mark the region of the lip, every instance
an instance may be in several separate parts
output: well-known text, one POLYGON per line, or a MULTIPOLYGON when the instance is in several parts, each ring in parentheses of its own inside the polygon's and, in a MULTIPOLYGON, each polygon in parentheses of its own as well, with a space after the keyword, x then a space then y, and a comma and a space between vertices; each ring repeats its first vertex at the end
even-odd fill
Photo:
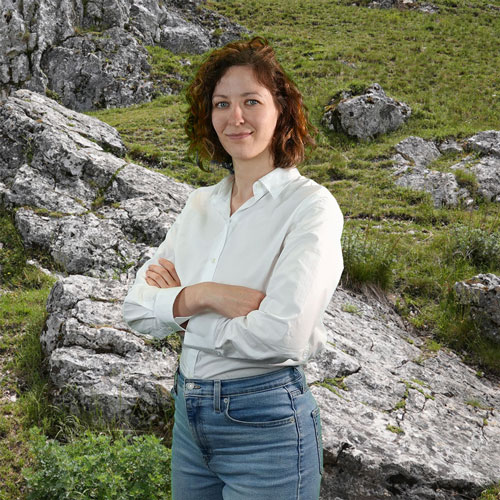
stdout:
POLYGON ((233 134, 225 134, 229 139, 233 139, 236 140, 245 138, 251 135, 253 133, 251 132, 241 132, 243 133, 233 134))

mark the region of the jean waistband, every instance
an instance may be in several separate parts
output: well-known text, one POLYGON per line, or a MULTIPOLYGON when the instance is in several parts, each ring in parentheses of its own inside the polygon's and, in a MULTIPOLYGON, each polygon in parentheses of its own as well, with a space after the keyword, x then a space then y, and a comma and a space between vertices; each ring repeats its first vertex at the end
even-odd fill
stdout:
POLYGON ((178 365, 174 378, 174 390, 178 393, 178 386, 182 387, 184 394, 192 396, 206 396, 210 397, 216 395, 220 397, 264 391, 282 386, 291 383, 300 382, 301 393, 307 389, 307 385, 304 371, 301 365, 297 365, 283 368, 272 372, 248 377, 229 379, 194 379, 185 378, 178 365))

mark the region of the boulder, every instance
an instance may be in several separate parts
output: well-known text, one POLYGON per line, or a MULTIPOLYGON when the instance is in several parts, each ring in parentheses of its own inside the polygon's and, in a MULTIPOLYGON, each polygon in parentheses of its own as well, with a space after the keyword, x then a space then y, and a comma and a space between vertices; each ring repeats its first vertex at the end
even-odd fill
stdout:
POLYGON ((487 201, 500 202, 500 132, 491 130, 485 132, 481 132, 464 141, 464 147, 452 139, 439 143, 412 136, 405 139, 395 146, 396 153, 393 157, 395 182, 399 186, 430 193, 436 207, 446 206, 455 207, 459 205, 469 207, 475 204, 474 196, 477 194, 487 201), (462 153, 464 149, 475 152, 450 167, 450 172, 444 172, 426 168, 437 158, 446 153, 462 153), (472 185, 461 185, 457 178, 459 170, 470 176, 472 185))
POLYGON ((485 155, 491 155, 496 157, 500 157, 500 131, 494 130, 489 130, 480 132, 469 138, 465 142, 466 148, 470 150, 479 152, 485 155))
POLYGON ((354 359, 350 372, 338 370, 335 361, 318 376, 314 362, 307 366, 306 373, 314 395, 321 409, 325 469, 321 498, 325 500, 338 497, 343 499, 380 498, 417 499, 450 499, 462 495, 475 498, 483 487, 497 481, 500 476, 495 462, 500 434, 499 420, 500 396, 497 385, 477 375, 475 371, 464 365, 457 355, 443 348, 436 352, 427 350, 423 341, 412 334, 389 306, 338 288, 327 309, 324 322, 328 330, 328 347, 319 360, 335 360, 338 351, 354 359), (337 383, 327 379, 343 376, 337 383))
POLYGON ((170 393, 177 362, 177 354, 171 350, 154 348, 133 332, 123 321, 121 315, 121 304, 127 292, 126 283, 116 280, 102 280, 76 275, 62 279, 55 284, 48 298, 47 309, 49 315, 40 339, 53 386, 52 399, 54 404, 65 407, 74 415, 91 414, 109 422, 113 421, 139 428, 165 424, 164 416, 171 406, 170 393))
POLYGON ((373 139, 375 136, 395 130, 401 126, 411 115, 410 107, 387 96, 379 84, 375 83, 369 87, 360 95, 353 95, 352 91, 341 91, 333 97, 325 108, 325 112, 322 118, 322 124, 329 129, 344 133, 362 140, 373 139))
POLYGON ((150 101, 154 93, 154 84, 149 78, 151 67, 148 61, 148 52, 133 36, 122 28, 114 27, 97 34, 89 34, 67 38, 58 46, 52 47, 45 52, 41 60, 40 66, 47 78, 47 87, 55 94, 66 107, 79 111, 92 109, 128 106, 139 102, 150 101))
MULTIPOLYGON (((201 53, 239 37, 248 31, 216 13, 205 9, 200 2, 167 0, 160 2, 153 0, 85 0, 63 0, 59 2, 48 0, 3 0, 0 10, 0 96, 19 88, 23 88, 59 97, 63 105, 76 110, 86 110, 105 107, 124 106, 150 100, 157 91, 151 81, 146 45, 158 45, 175 52, 201 53)), ((163 84, 160 90, 167 93, 177 91, 179 84, 169 88, 163 84)))
POLYGON ((432 141, 427 141, 419 137, 413 136, 409 136, 396 145, 395 148, 396 152, 403 158, 397 160, 402 163, 402 160, 406 160, 409 164, 419 168, 423 168, 436 159, 441 156, 440 151, 432 141))
POLYGON ((379 8, 383 9, 396 8, 403 10, 417 10, 421 12, 428 13, 430 14, 439 12, 439 8, 433 4, 427 3, 423 3, 417 2, 413 0, 372 0, 368 5, 369 8, 379 8))
POLYGON ((117 157, 111 151, 123 156, 125 148, 116 130, 96 119, 67 109, 46 97, 22 88, 15 92, 0 109, 0 199, 6 208, 18 208, 15 217, 16 226, 27 246, 35 247, 49 254, 61 270, 73 274, 84 274, 99 277, 111 277, 124 272, 135 262, 141 261, 149 245, 159 245, 184 204, 191 187, 117 157))
POLYGON ((500 277, 490 273, 488 274, 480 274, 467 280, 455 283, 454 287, 459 303, 469 307, 471 315, 481 326, 480 330, 483 335, 499 345, 500 343, 500 277))

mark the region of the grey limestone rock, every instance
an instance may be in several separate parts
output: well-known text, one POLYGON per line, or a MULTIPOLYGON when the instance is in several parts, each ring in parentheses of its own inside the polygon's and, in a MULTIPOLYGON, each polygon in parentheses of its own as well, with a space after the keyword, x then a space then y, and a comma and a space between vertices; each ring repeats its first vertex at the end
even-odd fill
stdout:
POLYGON ((149 245, 158 245, 184 205, 186 197, 192 188, 115 156, 110 151, 123 155, 125 148, 116 130, 98 120, 67 109, 48 98, 27 90, 17 90, 0 109, 0 199, 6 208, 18 208, 14 219, 26 245, 39 248, 51 255, 55 263, 65 272, 110 277, 123 273, 134 262, 141 261, 149 245))
POLYGON ((368 4, 368 8, 380 8, 384 9, 395 8, 413 10, 417 10, 421 12, 428 13, 430 14, 439 12, 439 8, 433 4, 427 3, 423 3, 417 2, 413 0, 374 0, 368 4))
POLYGON ((362 140, 371 139, 378 135, 395 130, 401 126, 411 115, 411 109, 406 104, 398 102, 387 96, 379 84, 375 83, 366 89, 362 95, 353 96, 352 92, 346 91, 337 94, 330 100, 322 119, 322 124, 331 130, 342 132, 362 140))
POLYGON ((133 36, 122 28, 114 27, 99 34, 88 33, 84 35, 66 38, 59 46, 55 46, 45 51, 41 61, 41 69, 47 77, 47 87, 57 94, 64 106, 79 111, 92 109, 127 106, 141 102, 150 101, 155 91, 153 83, 148 76, 151 69, 148 59, 148 52, 133 36))
POLYGON ((477 186, 477 193, 486 201, 500 202, 500 132, 492 130, 479 133, 464 141, 465 148, 476 152, 450 167, 451 172, 443 172, 427 168, 433 161, 445 153, 462 153, 464 148, 451 138, 437 145, 432 141, 428 141, 418 137, 408 137, 395 146, 396 153, 393 157, 395 182, 398 185, 430 193, 436 207, 445 206, 455 207, 459 205, 466 207, 475 205, 473 187, 460 185, 457 179, 457 171, 460 170, 471 176, 477 186))
MULTIPOLYGON (((239 37, 248 31, 216 13, 205 9, 200 2, 188 2, 145 0, 66 0, 55 2, 51 0, 4 0, 0 5, 0 88, 2 94, 22 87, 42 93, 49 91, 57 93, 66 106, 79 110, 119 106, 151 100, 157 91, 151 81, 146 45, 160 45, 174 52, 201 53, 239 37)), ((163 86, 159 91, 169 93, 175 90, 163 86)))
POLYGON ((140 428, 161 424, 165 413, 171 406, 170 393, 178 355, 167 349, 159 350, 149 345, 126 326, 121 317, 121 304, 127 292, 127 283, 116 280, 102 280, 76 275, 62 279, 55 284, 46 303, 49 316, 41 336, 41 344, 47 359, 51 381, 55 387, 52 395, 54 404, 65 406, 77 416, 85 412, 100 416, 106 421, 114 421, 140 428))
POLYGON ((330 347, 320 355, 319 361, 306 366, 306 375, 321 410, 325 471, 320 498, 325 500, 337 497, 345 499, 378 498, 417 499, 447 499, 478 495, 482 488, 498 480, 499 475, 494 456, 498 453, 500 396, 498 385, 478 377, 472 369, 464 365, 456 355, 444 349, 434 353, 427 351, 423 342, 406 329, 390 307, 338 288, 328 307, 325 319, 330 347), (341 367, 337 373, 336 354, 339 350, 354 361, 348 371, 341 367), (342 374, 344 378, 338 386, 330 382, 331 387, 314 383, 325 377, 333 378, 342 374), (318 378, 316 367, 318 363, 328 366, 326 360, 332 360, 332 369, 325 369, 318 378), (344 303, 357 309, 356 314, 345 312, 344 303))
POLYGON ((470 307, 472 316, 481 324, 481 330, 484 335, 496 343, 500 345, 500 277, 490 273, 488 274, 480 274, 467 280, 455 283, 454 288, 460 303, 470 307))
POLYGON ((396 152, 411 164, 415 165, 417 167, 425 167, 441 155, 440 151, 432 141, 427 141, 419 137, 413 136, 409 136, 395 146, 396 152))
POLYGON ((491 155, 496 157, 500 157, 500 131, 494 130, 489 130, 487 131, 483 131, 476 134, 465 141, 465 144, 468 149, 482 153, 486 155, 491 155))

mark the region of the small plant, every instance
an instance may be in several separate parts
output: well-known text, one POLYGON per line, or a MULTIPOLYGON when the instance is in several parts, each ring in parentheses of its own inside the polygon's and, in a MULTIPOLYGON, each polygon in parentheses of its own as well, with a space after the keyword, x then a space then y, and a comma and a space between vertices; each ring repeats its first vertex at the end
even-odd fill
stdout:
POLYGON ((468 261, 473 265, 479 268, 486 270, 489 268, 500 268, 500 231, 490 231, 480 228, 472 228, 461 224, 453 228, 449 237, 448 256, 450 260, 458 258, 468 261))
POLYGON ((478 499, 479 500, 498 500, 500 497, 500 482, 483 491, 478 499))
POLYGON ((62 104, 62 100, 59 94, 55 91, 47 87, 45 90, 45 95, 49 98, 54 100, 60 104, 62 104))
POLYGON ((356 305, 350 304, 343 304, 341 308, 342 311, 347 312, 353 314, 361 315, 361 311, 360 310, 356 305))
POLYGON ((375 238, 369 237, 367 232, 356 229, 357 230, 344 231, 342 238, 342 244, 344 260, 344 274, 343 279, 344 283, 347 287, 355 289, 360 288, 364 284, 373 284, 385 290, 389 289, 392 283, 392 272, 395 261, 394 248, 387 244, 376 240, 375 238))
POLYGON ((65 445, 45 437, 37 426, 30 430, 30 439, 35 460, 35 467, 22 469, 27 482, 28 494, 27 498, 40 500, 45 499, 66 498, 139 499, 170 499, 170 450, 162 445, 159 438, 151 435, 127 437, 121 434, 115 441, 109 435, 95 434, 87 430, 81 438, 76 439, 65 445))
POLYGON ((393 425, 387 424, 386 429, 396 434, 404 434, 404 432, 402 428, 393 425))
POLYGON ((454 173, 457 182, 459 186, 465 188, 469 191, 472 196, 476 195, 478 191, 478 182, 475 176, 472 172, 460 169, 456 169, 454 173))

